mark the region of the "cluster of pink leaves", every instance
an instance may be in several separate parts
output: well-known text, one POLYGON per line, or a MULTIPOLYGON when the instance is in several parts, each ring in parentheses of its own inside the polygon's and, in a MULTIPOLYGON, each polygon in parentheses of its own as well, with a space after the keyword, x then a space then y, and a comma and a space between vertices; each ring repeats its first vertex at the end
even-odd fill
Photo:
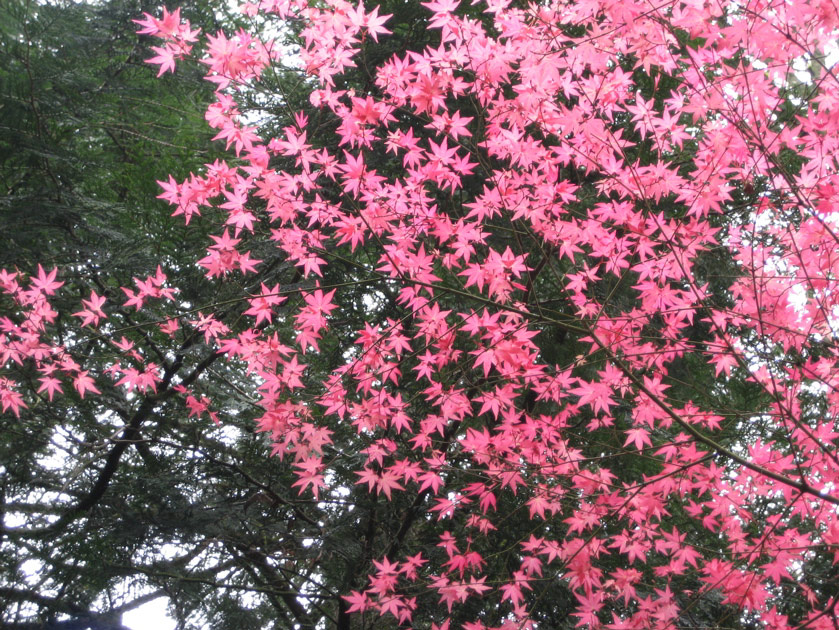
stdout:
MULTIPOLYGON (((338 118, 338 150, 312 146, 303 114, 277 138, 263 138, 243 120, 235 95, 276 58, 272 46, 247 33, 208 37, 205 62, 219 91, 206 119, 236 155, 236 166, 217 162, 182 183, 170 178, 162 195, 186 221, 211 209, 223 214, 225 227, 198 262, 212 279, 253 272, 259 265, 242 246, 260 225, 311 286, 300 292, 295 334, 265 331, 285 298, 279 285, 247 297, 254 328, 235 335, 209 312, 189 322, 232 360, 243 361, 259 389, 260 429, 270 434, 276 455, 292 460, 300 493, 330 492, 325 455, 336 423, 351 423, 367 441, 358 483, 388 499, 401 491, 428 496, 430 517, 452 523, 439 542, 447 560, 436 564, 419 552, 375 561, 367 587, 346 596, 351 611, 374 610, 408 624, 416 608, 416 587, 432 589, 445 611, 492 591, 509 611, 505 628, 530 628, 529 595, 549 572, 564 579, 576 598, 579 627, 668 628, 678 624, 680 609, 669 579, 690 570, 700 577, 696 599, 712 591, 779 630, 790 624, 775 608, 779 591, 818 548, 839 556, 839 460, 836 453, 839 373, 836 339, 839 205, 839 82, 827 67, 814 79, 813 96, 789 126, 777 120, 792 67, 805 52, 819 60, 839 21, 831 2, 650 3, 557 0, 513 7, 505 0, 486 2, 486 24, 460 14, 458 1, 425 2, 439 45, 393 56, 375 71, 375 88, 365 95, 335 87, 363 46, 387 35, 386 15, 339 0, 311 6, 302 0, 261 0, 242 9, 302 21, 302 68, 318 81, 310 101, 338 118), (359 271, 397 287, 404 318, 358 330, 357 350, 322 384, 306 380, 306 353, 316 353, 341 302, 340 287, 318 286, 333 250, 344 245, 378 262, 359 271), (713 437, 725 420, 719 411, 668 397, 668 367, 689 353, 704 355, 723 385, 733 372, 762 389, 770 401, 759 413, 776 438, 727 449, 713 437), (500 584, 487 582, 484 559, 472 540, 497 528, 496 507, 502 492, 520 497, 538 533, 520 542, 515 566, 500 584), (587 430, 623 426, 623 454, 641 453, 657 462, 656 474, 620 483, 602 458, 587 459, 569 438, 580 417, 589 418, 587 430), (731 308, 716 307, 694 268, 697 258, 713 248, 727 248, 743 274, 730 282, 731 308), (590 353, 565 366, 545 361, 536 342, 542 327, 561 329, 587 343, 590 353), (725 554, 702 554, 669 519, 677 502, 700 529, 720 534, 725 554), (735 184, 759 190, 747 220, 721 231, 719 217, 732 205, 735 184), (464 201, 461 214, 446 213, 437 200, 461 194, 464 180, 480 171, 483 190, 464 201), (564 175, 573 169, 595 182, 598 198, 585 214, 575 211, 579 186, 564 175), (614 304, 597 289, 606 278, 624 279, 635 299, 614 304), (399 389, 406 380, 419 381, 428 412, 418 414, 399 389), (393 154, 402 168, 395 178, 368 166, 373 152, 393 154), (784 507, 782 517, 755 520, 750 509, 768 496, 784 507), (465 458, 477 482, 449 488, 446 475, 465 458), (632 72, 674 86, 646 101, 632 72), (539 301, 538 281, 547 282, 569 305, 558 311, 539 301), (531 416, 523 402, 529 393, 553 412, 531 416), (690 342, 688 330, 700 322, 710 330, 708 342, 690 342), (502 218, 528 240, 525 247, 500 232, 502 218), (802 400, 819 393, 823 410, 814 420, 802 400), (653 160, 628 159, 637 142, 647 143, 653 160), (612 415, 619 404, 632 409, 628 428, 612 415), (277 171, 271 157, 293 158, 296 168, 277 171), (800 172, 785 166, 784 151, 801 156, 800 172), (594 378, 579 369, 592 357, 600 362, 594 378), (641 587, 645 570, 657 578, 656 588, 641 587), (440 308, 453 295, 461 310, 440 308), (690 168, 678 162, 689 144, 690 168), (541 521, 562 522, 562 527, 537 528, 541 521)), ((61 392, 60 374, 72 379, 79 396, 97 391, 88 375, 46 340, 56 275, 42 270, 22 288, 16 273, 2 276, 2 290, 16 304, 18 319, 2 319, 2 362, 35 361, 46 396, 61 392)), ((199 35, 174 10, 160 19, 146 14, 139 31, 164 40, 152 62, 164 73, 190 52, 199 35)), ((114 379, 142 392, 156 387, 155 368, 137 354, 131 367, 113 366, 114 379)), ((125 290, 129 305, 141 308, 145 298, 172 298, 160 273, 125 290)), ((102 326, 104 298, 93 292, 77 314, 87 327, 102 326)), ((807 628, 833 628, 832 600, 802 616, 807 628)), ((0 378, 3 409, 16 412, 26 403, 13 382, 0 378)), ((191 415, 209 413, 210 400, 183 389, 191 415)), ((802 600, 819 601, 800 583, 802 600)), ((478 618, 463 629, 486 629, 478 618)))
MULTIPOLYGON (((29 277, 19 272, 0 271, 0 289, 8 302, 2 306, 14 315, 0 318, 0 366, 30 364, 38 374, 36 395, 42 395, 52 402, 55 395, 64 393, 63 383, 69 381, 80 398, 84 399, 87 393, 100 394, 93 375, 76 360, 71 347, 84 343, 89 335, 101 335, 100 327, 107 315, 104 309, 108 299, 92 289, 89 299, 81 299, 82 310, 73 313, 82 328, 80 338, 70 339, 67 344, 56 343, 51 326, 59 316, 49 301, 65 283, 57 280, 58 268, 47 272, 39 264, 37 274, 29 277)), ((145 357, 132 341, 123 336, 118 339, 104 330, 114 351, 114 359, 102 372, 110 377, 117 386, 124 386, 128 391, 155 392, 160 381, 160 367, 145 357)), ((155 274, 144 279, 134 278, 136 291, 125 287, 121 288, 127 298, 125 308, 142 309, 144 302, 152 298, 174 301, 176 289, 165 286, 168 280, 159 265, 155 274)), ((27 403, 23 393, 25 386, 12 378, 0 376, 0 400, 3 412, 10 411, 18 416, 27 403)), ((159 323, 159 329, 171 334, 173 325, 177 329, 177 323, 172 320, 159 323)))
MULTIPOLYGON (((63 352, 62 348, 44 339, 47 326, 56 320, 58 313, 50 306, 49 299, 64 283, 57 280, 57 269, 46 272, 39 264, 37 275, 26 279, 16 272, 0 271, 0 289, 5 297, 12 301, 8 312, 15 312, 15 317, 3 316, 0 320, 0 365, 5 366, 10 363, 20 365, 27 361, 33 361, 39 375, 37 392, 52 400, 55 395, 63 392, 60 376, 70 377, 79 395, 83 398, 86 392, 99 393, 87 371, 82 370, 79 364, 63 352)), ((3 412, 11 411, 18 417, 27 404, 17 382, 7 377, 0 377, 0 402, 3 412)))

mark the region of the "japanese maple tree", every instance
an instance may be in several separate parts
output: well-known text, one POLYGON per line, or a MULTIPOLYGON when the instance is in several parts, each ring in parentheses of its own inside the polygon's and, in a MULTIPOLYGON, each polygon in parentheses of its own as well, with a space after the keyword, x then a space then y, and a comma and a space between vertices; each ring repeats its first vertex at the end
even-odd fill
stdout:
POLYGON ((839 14, 833 2, 553 2, 421 3, 431 40, 419 46, 378 7, 337 1, 261 0, 240 7, 254 30, 202 35, 173 9, 137 18, 141 33, 158 39, 151 62, 163 75, 187 57, 199 59, 217 90, 205 118, 230 155, 188 178, 163 180, 161 196, 186 223, 215 226, 199 266, 217 286, 240 289, 234 297, 197 303, 178 298, 178 269, 159 269, 108 297, 100 286, 86 290, 74 315, 90 337, 112 345, 118 358, 95 370, 78 357, 77 339, 60 339, 51 303, 67 270, 4 271, 0 283, 11 314, 2 320, 0 403, 11 414, 74 389, 79 398, 123 390, 137 403, 126 425, 136 432, 161 400, 182 399, 190 415, 225 424, 224 405, 205 392, 209 364, 225 361, 236 370, 231 395, 257 411, 255 423, 293 474, 292 491, 320 512, 306 523, 315 546, 328 522, 357 531, 359 549, 342 553, 325 545, 317 559, 285 550, 284 567, 308 580, 285 606, 301 627, 544 628, 669 628, 697 626, 835 628, 839 521, 837 278, 839 271, 839 80, 832 69, 839 14), (266 105, 274 71, 284 65, 298 69, 308 104, 284 95, 266 105), (155 336, 156 357, 109 324, 111 313, 128 311, 138 318, 130 334, 155 336), (286 108, 281 129, 259 124, 253 106, 286 108), (269 38, 284 27, 300 42, 296 55, 269 38), (209 350, 189 371, 182 368, 198 345, 209 350), (14 378, 22 364, 38 375, 34 382, 14 378))

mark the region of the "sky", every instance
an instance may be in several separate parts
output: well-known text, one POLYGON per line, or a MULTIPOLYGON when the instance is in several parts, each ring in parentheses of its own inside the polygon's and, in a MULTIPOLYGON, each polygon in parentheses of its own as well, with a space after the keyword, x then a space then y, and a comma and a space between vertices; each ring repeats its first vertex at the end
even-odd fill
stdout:
POLYGON ((133 630, 174 630, 176 626, 175 621, 166 614, 167 597, 160 597, 122 616, 122 624, 133 630))

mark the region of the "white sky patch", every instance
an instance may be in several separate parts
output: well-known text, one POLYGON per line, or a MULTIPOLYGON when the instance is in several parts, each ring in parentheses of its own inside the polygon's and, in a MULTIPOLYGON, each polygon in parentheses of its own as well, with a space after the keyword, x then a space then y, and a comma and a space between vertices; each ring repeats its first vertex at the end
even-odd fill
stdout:
MULTIPOLYGON (((233 446, 242 436, 242 430, 235 426, 228 424, 223 424, 213 429, 213 437, 217 439, 224 444, 228 446, 233 446)), ((235 415, 235 413, 229 412, 225 412, 229 415, 235 415)), ((196 457, 200 457, 200 455, 196 455, 196 457)))
POLYGON ((176 626, 176 622, 167 614, 168 598, 164 597, 160 597, 145 604, 129 612, 122 615, 122 624, 133 630, 175 630, 176 626))
POLYGON ((825 48, 825 58, 824 62, 827 67, 831 68, 839 62, 839 40, 835 40, 828 44, 825 48))
POLYGON ((805 55, 798 58, 793 62, 793 75, 802 83, 806 85, 812 84, 812 75, 809 70, 809 66, 811 59, 810 55, 805 55))

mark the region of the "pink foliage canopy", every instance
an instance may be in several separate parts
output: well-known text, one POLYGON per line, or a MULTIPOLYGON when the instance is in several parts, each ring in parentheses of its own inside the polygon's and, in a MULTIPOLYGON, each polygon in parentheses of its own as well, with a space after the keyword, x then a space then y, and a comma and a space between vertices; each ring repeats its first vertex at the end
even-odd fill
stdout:
MULTIPOLYGON (((699 583, 692 602, 710 594, 779 630, 794 623, 777 611, 781 589, 816 552, 839 560, 839 353, 836 343, 839 264, 839 80, 823 60, 839 25, 836 5, 826 0, 654 3, 619 0, 478 3, 484 13, 480 21, 450 0, 424 2, 439 45, 395 54, 376 68, 367 93, 339 88, 363 48, 388 38, 388 15, 345 1, 261 0, 243 5, 243 12, 302 23, 300 66, 314 83, 310 101, 337 120, 334 143, 316 142, 303 112, 278 137, 263 137, 241 112, 236 99, 280 59, 279 47, 254 33, 208 35, 203 61, 218 92, 205 118, 233 155, 182 182, 168 179, 161 195, 185 221, 215 211, 223 224, 197 264, 217 280, 253 275, 261 263, 247 251, 255 233, 266 234, 302 277, 304 288, 273 285, 245 297, 251 328, 235 333, 210 310, 157 322, 164 334, 190 325, 230 360, 243 362, 259 395, 259 429, 270 435, 276 456, 290 460, 299 493, 321 497, 331 492, 329 447, 336 424, 349 424, 366 440, 357 483, 388 501, 401 492, 426 498, 426 517, 451 524, 436 545, 441 556, 405 547, 374 561, 365 588, 344 594, 350 611, 371 611, 410 624, 419 588, 434 592, 443 614, 493 592, 508 612, 503 628, 536 628, 529 611, 547 575, 564 580, 576 599, 575 624, 593 628, 676 628, 686 602, 671 590, 671 577, 692 571, 699 583), (345 287, 321 283, 335 250, 352 252, 359 273, 395 288, 403 317, 361 328, 341 367, 318 383, 306 371, 340 313, 345 287), (670 368, 690 355, 709 366, 721 388, 737 377, 761 391, 764 402, 748 416, 671 396, 670 368), (533 520, 533 536, 516 544, 506 576, 486 575, 486 553, 474 541, 503 524, 497 500, 507 492, 533 520), (808 56, 813 94, 792 117, 782 112, 796 62, 808 56), (725 282, 726 302, 715 298, 701 256, 723 249, 739 272, 725 282), (563 364, 549 360, 540 341, 549 329, 576 336, 587 350, 563 364), (620 437, 601 457, 586 456, 569 437, 582 420, 587 431, 612 430, 620 437), (723 444, 721 432, 760 418, 764 438, 723 444), (654 471, 630 480, 618 473, 621 459, 647 457, 654 471), (682 530, 687 522, 720 538, 718 551, 703 550, 682 530), (474 483, 448 487, 452 469, 472 470, 474 483), (292 293, 301 296, 280 318, 294 326, 268 332, 292 293), (402 396, 407 381, 420 383, 423 406, 402 396), (594 184, 595 198, 581 199, 580 177, 594 184), (779 506, 769 519, 757 514, 767 501, 779 506), (623 298, 615 301, 602 287, 619 285, 623 298), (376 170, 385 155, 399 168, 376 170), (294 167, 279 170, 271 166, 279 156, 294 167)), ((70 382, 80 397, 99 393, 96 383, 105 378, 140 395, 161 395, 162 370, 123 338, 112 341, 121 358, 99 375, 82 368, 51 335, 51 297, 62 287, 56 270, 1 273, 0 289, 13 302, 16 316, 0 318, 1 364, 31 362, 40 374, 37 392, 0 375, 1 409, 16 414, 36 396, 61 396, 70 382)), ((140 32, 162 40, 150 62, 166 73, 200 41, 188 22, 164 9, 162 18, 144 15, 140 32)), ((151 301, 177 302, 175 283, 161 270, 124 290, 126 307, 141 309, 151 301)), ((800 596, 811 605, 794 624, 814 628, 835 628, 834 599, 821 600, 800 585, 800 596)), ((94 289, 75 314, 91 330, 104 326, 110 305, 94 289)), ((201 393, 179 386, 191 414, 224 422, 201 393)), ((488 628, 478 617, 462 628, 488 628)))

